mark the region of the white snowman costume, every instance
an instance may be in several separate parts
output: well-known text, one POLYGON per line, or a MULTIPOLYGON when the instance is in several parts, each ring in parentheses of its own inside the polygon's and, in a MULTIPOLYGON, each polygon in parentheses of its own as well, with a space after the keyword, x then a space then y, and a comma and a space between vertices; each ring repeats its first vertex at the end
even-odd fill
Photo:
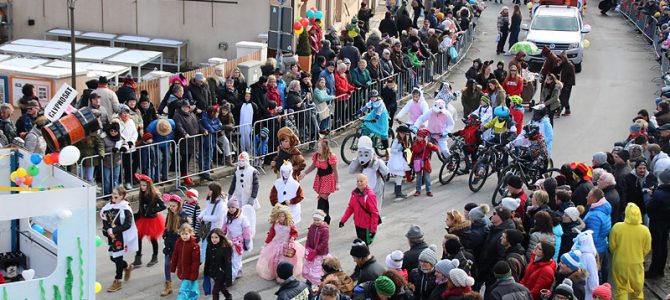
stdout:
POLYGON ((301 219, 301 206, 300 202, 304 199, 304 194, 299 182, 293 178, 292 174, 293 172, 293 167, 290 161, 285 161, 280 168, 280 178, 276 180, 270 194, 270 201, 272 206, 278 203, 288 206, 295 224, 299 223, 301 219))
POLYGON ((247 152, 242 152, 238 157, 237 169, 236 170, 229 189, 228 194, 238 199, 243 213, 249 221, 251 229, 251 235, 255 237, 256 225, 256 210, 260 209, 260 205, 257 199, 257 196, 259 188, 259 180, 258 171, 250 165, 250 160, 247 152))
POLYGON ((368 179, 368 186, 375 191, 378 203, 378 207, 380 210, 383 200, 384 192, 385 178, 390 174, 390 170, 382 159, 376 157, 373 150, 371 139, 367 136, 361 136, 358 141, 358 157, 349 164, 349 174, 355 174, 362 173, 366 175, 368 179))

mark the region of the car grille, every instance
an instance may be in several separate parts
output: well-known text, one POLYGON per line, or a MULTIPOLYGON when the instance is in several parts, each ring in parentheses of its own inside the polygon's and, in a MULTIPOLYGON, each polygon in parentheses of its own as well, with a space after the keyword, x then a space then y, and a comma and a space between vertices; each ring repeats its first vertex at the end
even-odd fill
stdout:
POLYGON ((542 49, 545 45, 551 49, 549 50, 568 50, 569 48, 569 44, 560 44, 556 43, 552 45, 554 45, 554 48, 551 48, 551 43, 543 43, 537 42, 536 44, 539 49, 542 49))

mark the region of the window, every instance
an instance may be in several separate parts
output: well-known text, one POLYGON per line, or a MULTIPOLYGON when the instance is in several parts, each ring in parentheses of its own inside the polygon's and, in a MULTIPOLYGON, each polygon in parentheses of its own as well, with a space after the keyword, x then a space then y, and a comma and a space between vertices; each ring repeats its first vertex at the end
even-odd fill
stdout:
POLYGON ((544 16, 540 15, 535 17, 530 30, 536 30, 559 31, 579 31, 579 26, 578 19, 574 17, 550 16, 544 16))

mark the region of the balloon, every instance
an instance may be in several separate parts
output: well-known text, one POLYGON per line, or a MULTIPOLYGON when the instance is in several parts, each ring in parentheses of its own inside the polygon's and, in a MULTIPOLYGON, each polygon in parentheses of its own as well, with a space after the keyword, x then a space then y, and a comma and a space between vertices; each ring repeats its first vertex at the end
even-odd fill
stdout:
POLYGON ((469 0, 469 2, 472 6, 473 5, 477 2, 474 0, 469 0))
POLYGON ((444 19, 444 13, 440 12, 439 11, 436 15, 436 16, 439 22, 440 21, 444 19))
POLYGON ((307 17, 310 18, 314 17, 315 16, 315 12, 311 10, 308 10, 306 13, 307 17))
POLYGON ((348 33, 349 37, 353 38, 359 35, 358 34, 358 33, 353 30, 352 30, 348 31, 348 33))
POLYGON ((313 7, 311 7, 310 10, 314 12, 317 12, 317 8, 313 7))
POLYGON ((38 175, 40 171, 39 167, 36 166, 38 165, 33 165, 29 167, 27 171, 30 176, 36 176, 38 175))
POLYGON ((533 3, 532 2, 528 2, 527 7, 530 11, 531 10, 533 6, 533 3))
POLYGON ((25 168, 18 168, 16 171, 16 176, 21 177, 25 177, 27 174, 27 172, 25 168))
POLYGON ((302 29, 302 24, 299 22, 295 22, 293 27, 295 31, 297 31, 302 29))
POLYGON ((18 186, 22 185, 25 183, 25 179, 24 177, 20 177, 16 176, 14 181, 18 186))
POLYGON ((317 19, 323 19, 324 15, 325 14, 321 11, 317 11, 314 16, 317 19))
POLYGON ((55 230, 52 234, 52 239, 57 246, 58 244, 58 230, 55 230))
POLYGON ((33 224, 31 227, 34 231, 40 234, 43 234, 45 230, 44 229, 41 225, 37 224, 33 224))
POLYGON ((300 20, 300 24, 303 26, 301 27, 307 27, 309 24, 309 22, 307 18, 303 18, 300 20))
POLYGON ((33 181, 33 177, 29 175, 26 175, 23 179, 25 185, 31 185, 33 181))
POLYGON ((100 293, 100 292, 102 289, 102 285, 98 282, 96 282, 95 285, 95 292, 96 294, 100 293))
POLYGON ((46 154, 43 158, 43 162, 47 165, 52 165, 53 163, 51 156, 51 154, 46 154))
POLYGON ((74 164, 79 160, 80 156, 80 152, 78 148, 74 146, 70 145, 65 147, 61 150, 59 159, 58 161, 60 165, 65 166, 73 165, 74 164))
POLYGON ((590 41, 586 39, 584 39, 583 42, 583 47, 585 48, 589 48, 590 46, 590 41))
POLYGON ((301 35, 303 33, 304 29, 303 27, 298 28, 300 29, 294 30, 295 35, 301 35))
POLYGON ((68 209, 64 209, 58 212, 58 217, 61 219, 67 219, 71 217, 72 215, 72 211, 68 209))
POLYGON ((33 269, 26 269, 21 273, 24 280, 29 281, 27 280, 32 280, 34 278, 35 272, 33 269))
POLYGON ((18 178, 19 178, 19 177, 16 172, 17 171, 15 171, 11 173, 10 176, 10 180, 13 182, 15 182, 15 179, 18 178))
POLYGON ((102 245, 102 240, 100 236, 96 235, 95 242, 96 247, 98 247, 102 245))
POLYGON ((60 155, 57 151, 56 153, 52 153, 51 156, 51 160, 53 165, 54 164, 59 163, 59 159, 60 155))
POLYGON ((30 158, 31 162, 35 165, 39 164, 42 160, 42 156, 36 153, 33 153, 30 158))

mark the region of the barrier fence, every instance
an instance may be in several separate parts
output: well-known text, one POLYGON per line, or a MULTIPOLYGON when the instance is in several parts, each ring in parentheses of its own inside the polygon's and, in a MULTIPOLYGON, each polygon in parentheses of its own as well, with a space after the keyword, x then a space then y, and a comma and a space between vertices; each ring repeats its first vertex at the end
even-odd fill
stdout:
MULTIPOLYGON (((323 120, 319 120, 317 109, 309 99, 305 99, 301 110, 291 112, 256 121, 251 124, 241 124, 228 131, 222 131, 185 137, 179 139, 135 147, 133 151, 124 153, 118 152, 86 157, 80 160, 77 166, 78 175, 91 183, 100 182, 97 199, 108 197, 116 184, 130 185, 130 191, 136 190, 140 187, 135 183, 133 174, 137 172, 149 175, 156 184, 174 183, 177 188, 182 188, 182 180, 195 176, 206 178, 212 172, 224 168, 231 162, 227 157, 236 158, 237 154, 246 151, 252 157, 254 165, 262 172, 262 164, 275 154, 280 143, 276 131, 285 126, 293 129, 300 139, 300 147, 314 147, 323 126, 323 120), (269 133, 264 137, 264 132, 269 133)), ((435 75, 445 75, 455 63, 449 56, 449 51, 437 54, 425 61, 423 67, 412 67, 372 83, 368 86, 337 97, 329 104, 330 116, 327 128, 332 132, 344 130, 356 122, 359 117, 355 113, 366 104, 371 89, 381 90, 392 77, 396 83, 396 94, 398 102, 416 86, 424 86, 432 82, 435 75)), ((454 45, 461 59, 466 54, 474 39, 474 31, 471 26, 454 45)))

